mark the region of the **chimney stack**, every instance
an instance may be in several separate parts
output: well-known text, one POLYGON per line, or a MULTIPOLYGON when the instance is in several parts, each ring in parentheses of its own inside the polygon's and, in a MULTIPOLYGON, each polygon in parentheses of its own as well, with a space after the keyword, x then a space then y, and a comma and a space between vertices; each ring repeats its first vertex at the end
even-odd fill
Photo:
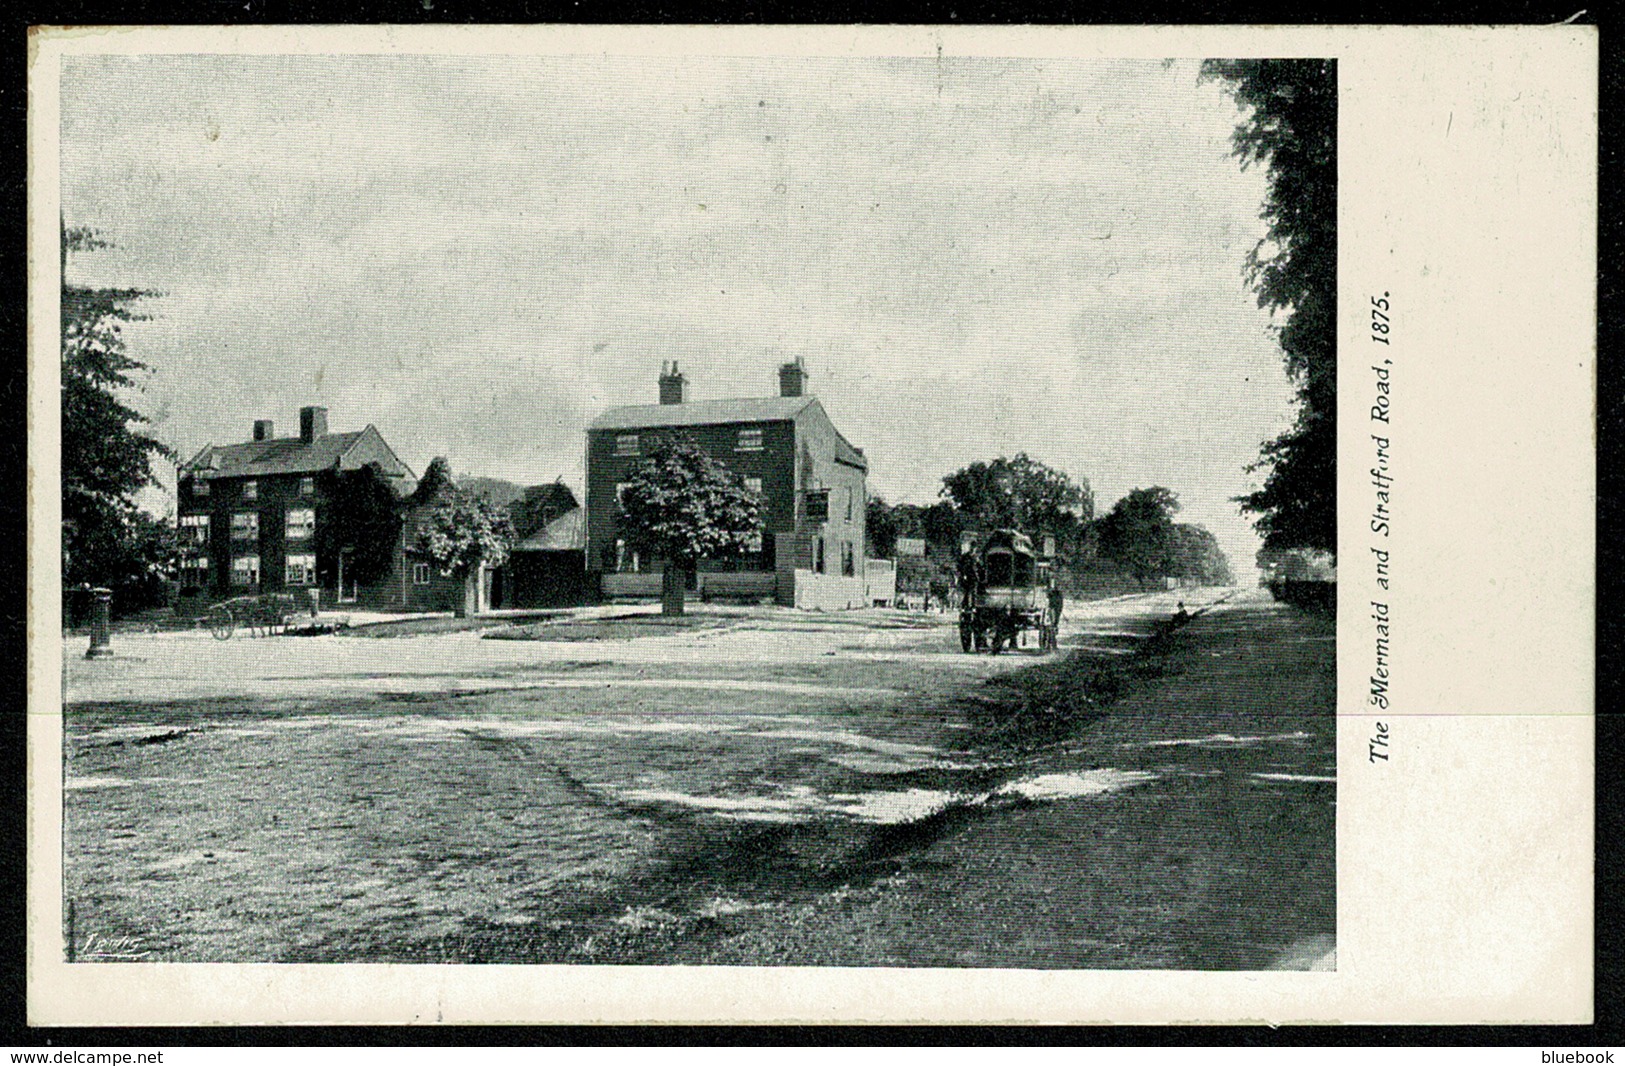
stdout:
POLYGON ((327 411, 326 407, 310 406, 301 408, 300 415, 300 437, 303 442, 308 443, 325 436, 327 432, 327 411))
POLYGON ((272 440, 274 436, 272 420, 254 420, 252 440, 256 442, 272 440))
POLYGON ((797 356, 793 361, 783 364, 779 369, 780 397, 799 397, 804 395, 807 376, 807 372, 801 357, 797 356))
POLYGON ((685 398, 686 380, 678 368, 677 362, 674 360, 668 363, 663 362, 661 375, 659 379, 659 401, 661 405, 672 405, 684 403, 685 398))

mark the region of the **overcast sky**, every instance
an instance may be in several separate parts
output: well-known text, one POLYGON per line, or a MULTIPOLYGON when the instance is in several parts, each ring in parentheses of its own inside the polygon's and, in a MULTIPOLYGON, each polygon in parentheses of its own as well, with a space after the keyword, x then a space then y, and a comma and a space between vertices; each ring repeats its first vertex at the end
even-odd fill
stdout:
POLYGON ((299 406, 325 404, 334 431, 374 424, 416 472, 443 453, 458 472, 581 487, 585 423, 607 406, 654 401, 660 361, 678 358, 695 399, 775 394, 777 364, 799 354, 836 425, 870 457, 870 489, 892 501, 932 502, 943 475, 973 460, 1024 451, 1091 484, 1101 511, 1134 486, 1166 485, 1224 544, 1239 572, 1249 571, 1258 542, 1229 499, 1254 487, 1244 468, 1290 419, 1290 393, 1277 348, 1240 268, 1261 233, 1262 174, 1240 170, 1226 143, 1239 114, 1215 84, 1199 84, 1195 62, 987 60, 311 57, 150 56, 67 59, 62 83, 62 199, 68 224, 94 226, 118 247, 74 259, 70 280, 161 289, 153 320, 127 330, 133 352, 157 369, 139 403, 177 452, 245 440, 256 417, 296 433, 299 406))

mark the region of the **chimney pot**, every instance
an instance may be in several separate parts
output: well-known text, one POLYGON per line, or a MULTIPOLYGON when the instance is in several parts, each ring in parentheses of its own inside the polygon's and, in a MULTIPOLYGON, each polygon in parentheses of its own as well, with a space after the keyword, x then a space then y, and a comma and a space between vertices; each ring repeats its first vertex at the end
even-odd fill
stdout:
POLYGON ((667 364, 663 362, 661 375, 659 379, 659 401, 661 405, 672 405, 684 403, 686 391, 686 379, 678 368, 678 363, 674 360, 667 364))
POLYGON ((301 407, 300 416, 300 437, 303 442, 308 443, 325 436, 327 432, 327 408, 318 406, 301 407))
POLYGON ((799 397, 804 395, 807 375, 806 368, 800 356, 784 364, 779 369, 780 397, 799 397))
POLYGON ((274 438, 273 421, 263 419, 254 421, 252 440, 257 442, 270 440, 274 438))

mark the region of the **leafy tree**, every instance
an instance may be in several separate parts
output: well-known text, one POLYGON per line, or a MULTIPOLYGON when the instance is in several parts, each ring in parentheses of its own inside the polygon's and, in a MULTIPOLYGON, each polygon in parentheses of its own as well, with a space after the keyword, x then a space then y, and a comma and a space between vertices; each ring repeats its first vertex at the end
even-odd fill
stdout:
POLYGON ((623 526, 633 547, 664 559, 662 602, 665 615, 682 615, 686 577, 699 559, 743 552, 762 529, 760 497, 745 487, 741 479, 684 435, 661 436, 653 442, 645 459, 632 470, 621 500, 623 526))
POLYGON ((1093 514, 1093 495, 1086 480, 1073 481, 1068 475, 1033 459, 1023 452, 1012 458, 999 457, 991 462, 975 462, 943 478, 942 495, 952 500, 967 527, 996 528, 1012 527, 1036 536, 1047 533, 1070 538, 1093 514))
POLYGON ((390 480, 377 463, 370 463, 359 469, 346 471, 328 470, 319 475, 320 488, 315 543, 318 568, 326 581, 337 582, 339 561, 342 556, 345 579, 364 584, 380 581, 391 569, 402 525, 400 501, 390 480))
POLYGON ((899 530, 899 518, 896 511, 880 495, 871 495, 866 504, 865 530, 869 554, 876 558, 889 559, 894 556, 899 530))
POLYGON ((171 449, 140 430, 149 420, 124 402, 122 394, 138 388, 149 367, 128 353, 122 334, 122 324, 148 317, 135 309, 137 301, 156 294, 140 289, 95 289, 66 283, 66 269, 70 252, 90 251, 111 246, 90 229, 62 228, 61 340, 62 344, 61 427, 64 581, 70 585, 84 583, 113 586, 143 580, 144 568, 126 548, 140 531, 143 518, 133 499, 142 488, 155 483, 150 463, 156 458, 174 458, 171 449))
MULTIPOLYGON (((427 556, 443 575, 461 580, 464 585, 464 597, 457 611, 459 617, 481 611, 479 577, 482 566, 498 567, 506 562, 513 539, 513 530, 506 508, 452 483, 447 475, 444 480, 436 476, 435 494, 418 501, 431 506, 417 533, 416 549, 427 556)), ((437 473, 446 473, 443 458, 432 462, 424 480, 437 473)))
POLYGON ((1239 106, 1248 109, 1232 136, 1232 149, 1244 169, 1259 163, 1265 166, 1270 187, 1261 214, 1267 225, 1266 235, 1249 255, 1245 269, 1261 306, 1276 313, 1277 336, 1297 392, 1299 411, 1292 429, 1261 447, 1260 459, 1248 469, 1267 472, 1261 489, 1238 499, 1271 549, 1308 548, 1336 551, 1336 308, 1337 86, 1335 61, 1315 59, 1206 60, 1202 77, 1222 80, 1239 106))
POLYGON ((1202 525, 1177 523, 1173 527, 1173 551, 1175 576, 1192 579, 1203 585, 1228 585, 1233 583, 1233 575, 1227 558, 1214 535, 1202 525))
POLYGON ((1098 542, 1101 555, 1128 570, 1143 591, 1148 578, 1172 573, 1176 564, 1173 516, 1181 507, 1174 492, 1159 486, 1143 489, 1136 488, 1117 502, 1098 524, 1098 542))

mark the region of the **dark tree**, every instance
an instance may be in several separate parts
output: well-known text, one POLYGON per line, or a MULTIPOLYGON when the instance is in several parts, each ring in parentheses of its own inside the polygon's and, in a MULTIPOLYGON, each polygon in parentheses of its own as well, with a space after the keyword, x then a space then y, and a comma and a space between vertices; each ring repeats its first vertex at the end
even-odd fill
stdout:
POLYGON ((341 554, 346 578, 366 585, 385 577, 391 568, 402 525, 401 503, 388 477, 375 462, 354 471, 329 470, 319 475, 321 492, 315 542, 318 568, 327 580, 335 581, 341 554))
POLYGON ((149 420, 124 402, 123 395, 138 388, 149 367, 128 353, 122 335, 122 324, 147 317, 134 308, 137 301, 156 294, 136 289, 95 289, 67 284, 65 276, 69 253, 109 247, 90 229, 63 227, 62 238, 61 339, 62 343, 61 432, 64 580, 69 585, 84 583, 117 586, 146 580, 147 571, 128 547, 138 536, 142 518, 134 501, 139 490, 155 483, 150 463, 156 458, 174 458, 170 449, 141 430, 149 420))
POLYGON ((1000 457, 990 462, 975 462, 944 478, 942 494, 953 501, 967 528, 1015 528, 1031 535, 1051 534, 1070 539, 1093 515, 1093 498, 1087 480, 1074 481, 1068 475, 1033 459, 1021 452, 1013 458, 1000 457))
POLYGON ((1228 585, 1233 583, 1233 574, 1227 558, 1214 535, 1200 524, 1176 523, 1173 527, 1174 576, 1191 579, 1203 585, 1228 585))
POLYGON ((870 495, 866 505, 865 528, 869 556, 884 559, 893 558, 899 531, 899 518, 895 510, 880 495, 870 495))
POLYGON ((644 460, 632 471, 621 500, 622 522, 632 546, 664 559, 663 614, 681 616, 687 575, 699 559, 741 553, 762 530, 761 497, 747 488, 739 477, 684 435, 657 437, 644 460))
POLYGON ((1288 372, 1296 386, 1299 409, 1295 424, 1282 436, 1261 446, 1260 460, 1248 469, 1265 473, 1262 489, 1238 499, 1271 549, 1308 548, 1336 551, 1335 455, 1336 451, 1336 326, 1337 82, 1335 61, 1315 59, 1206 60, 1202 77, 1222 80, 1245 114, 1232 137, 1233 152, 1244 168, 1264 164, 1270 188, 1261 213, 1268 232, 1247 258, 1246 271, 1261 306, 1274 312, 1288 372))
POLYGON ((1123 498, 1097 523, 1099 548, 1102 556, 1127 570, 1143 590, 1148 578, 1173 574, 1176 563, 1174 515, 1180 506, 1174 493, 1160 485, 1145 489, 1135 489, 1123 498))

